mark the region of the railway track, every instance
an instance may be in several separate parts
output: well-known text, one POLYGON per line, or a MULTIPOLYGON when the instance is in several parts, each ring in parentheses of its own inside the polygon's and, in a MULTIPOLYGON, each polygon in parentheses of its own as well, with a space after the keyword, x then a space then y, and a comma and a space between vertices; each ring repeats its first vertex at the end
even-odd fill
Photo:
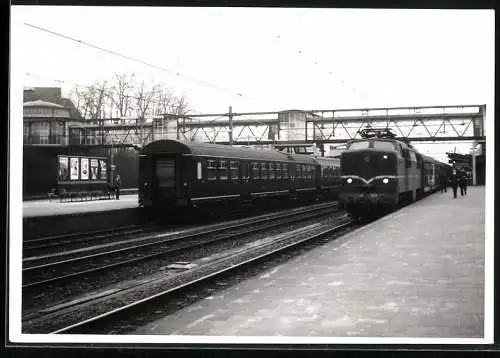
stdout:
POLYGON ((338 234, 355 225, 345 214, 340 214, 325 223, 312 223, 300 229, 294 229, 275 235, 267 236, 227 250, 219 254, 200 258, 189 265, 167 266, 167 270, 158 275, 149 277, 132 285, 102 291, 100 295, 96 294, 47 308, 43 311, 46 315, 23 322, 23 330, 33 333, 47 333, 39 331, 50 327, 52 333, 95 333, 104 327, 108 327, 109 323, 119 321, 129 315, 155 305, 158 300, 166 299, 171 295, 182 294, 183 290, 191 288, 196 285, 218 276, 228 274, 250 264, 261 261, 270 256, 275 255, 302 244, 325 236, 338 234))
POLYGON ((237 221, 228 225, 217 225, 200 229, 194 229, 185 233, 174 232, 151 235, 116 243, 108 250, 102 251, 103 247, 99 246, 90 252, 88 247, 82 256, 81 251, 58 254, 32 259, 28 258, 23 260, 23 290, 32 289, 52 283, 63 282, 69 279, 75 279, 84 275, 122 266, 134 264, 138 262, 192 248, 197 246, 235 237, 239 235, 247 234, 265 229, 270 229, 302 218, 309 219, 310 215, 319 216, 329 212, 338 204, 325 204, 315 205, 311 208, 291 211, 283 214, 269 215, 237 221))
POLYGON ((69 252, 85 249, 92 246, 104 245, 108 243, 112 244, 118 239, 135 235, 145 234, 156 231, 164 230, 170 226, 150 225, 132 225, 95 231, 83 232, 45 237, 23 241, 23 258, 31 260, 41 257, 49 257, 58 254, 62 256, 69 252))

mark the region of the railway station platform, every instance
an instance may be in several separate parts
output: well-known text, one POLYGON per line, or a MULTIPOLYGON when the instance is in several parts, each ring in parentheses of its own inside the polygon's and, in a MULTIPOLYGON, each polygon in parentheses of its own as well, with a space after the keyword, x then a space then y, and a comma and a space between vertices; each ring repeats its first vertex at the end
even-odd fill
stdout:
POLYGON ((75 202, 59 202, 59 200, 36 200, 23 202, 23 239, 27 240, 45 236, 63 235, 72 233, 93 231, 143 223, 143 218, 139 211, 137 194, 131 194, 129 195, 120 195, 120 199, 102 200, 75 202))
POLYGON ((236 336, 362 337, 429 338, 483 338, 485 314, 485 187, 468 187, 468 195, 454 199, 451 191, 442 194, 438 192, 341 237, 230 287, 226 286, 208 296, 170 315, 150 323, 129 334, 236 336))
POLYGON ((138 206, 138 194, 121 194, 119 200, 112 199, 108 200, 81 201, 79 202, 61 202, 56 199, 50 201, 49 199, 40 200, 23 201, 23 217, 38 217, 47 216, 62 215, 91 212, 115 210, 133 208, 138 206))

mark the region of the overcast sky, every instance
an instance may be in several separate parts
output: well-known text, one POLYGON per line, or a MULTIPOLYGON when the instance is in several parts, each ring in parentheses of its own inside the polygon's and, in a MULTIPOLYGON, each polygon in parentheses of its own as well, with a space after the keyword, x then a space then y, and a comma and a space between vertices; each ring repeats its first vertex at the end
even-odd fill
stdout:
MULTIPOLYGON (((487 104, 492 110, 494 74, 494 12, 489 10, 379 10, 203 8, 67 7, 14 7, 11 12, 13 57, 16 63, 12 81, 21 81, 26 86, 61 86, 66 94, 75 84, 89 85, 98 80, 110 79, 115 72, 134 72, 137 78, 163 84, 172 88, 175 94, 186 96, 192 109, 202 113, 224 113, 231 104, 234 111, 276 111, 286 109, 322 109, 460 104, 487 104), (162 67, 165 71, 146 66, 30 27, 23 23, 37 26, 162 67)), ((444 146, 430 145, 430 153, 453 149, 453 145, 444 146)))

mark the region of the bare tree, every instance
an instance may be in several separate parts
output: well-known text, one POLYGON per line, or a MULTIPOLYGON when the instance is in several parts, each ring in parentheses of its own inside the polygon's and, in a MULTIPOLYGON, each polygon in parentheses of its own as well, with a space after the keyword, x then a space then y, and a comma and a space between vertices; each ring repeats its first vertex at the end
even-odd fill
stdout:
POLYGON ((156 116, 168 113, 170 113, 173 104, 175 100, 172 90, 169 88, 160 87, 158 90, 157 97, 155 101, 154 106, 153 114, 156 116))
POLYGON ((103 114, 108 105, 107 96, 107 81, 102 82, 97 82, 93 85, 88 87, 75 87, 72 91, 70 95, 76 108, 78 109, 84 119, 95 120, 103 118, 103 114))
POLYGON ((111 104, 115 106, 117 113, 119 117, 125 117, 131 115, 132 105, 132 91, 134 87, 134 83, 135 74, 121 73, 123 74, 115 74, 114 77, 115 82, 112 87, 112 91, 110 95, 111 104))
POLYGON ((140 85, 136 89, 134 95, 134 101, 136 114, 139 119, 143 120, 152 113, 154 104, 158 95, 160 89, 159 85, 153 85, 150 87, 146 85, 144 81, 141 81, 140 85))
POLYGON ((180 96, 182 97, 177 98, 173 101, 173 105, 171 107, 171 113, 177 115, 186 115, 189 109, 189 105, 184 95, 180 96))

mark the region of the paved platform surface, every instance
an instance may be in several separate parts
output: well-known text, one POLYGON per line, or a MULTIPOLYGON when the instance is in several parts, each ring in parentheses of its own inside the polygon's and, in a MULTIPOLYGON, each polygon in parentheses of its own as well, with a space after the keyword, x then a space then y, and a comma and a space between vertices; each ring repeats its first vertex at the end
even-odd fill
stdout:
POLYGON ((70 214, 88 212, 105 211, 112 210, 133 208, 138 206, 138 194, 130 194, 128 195, 121 195, 119 200, 114 199, 76 202, 59 202, 59 200, 46 200, 24 201, 23 204, 23 217, 33 217, 48 216, 70 214))
POLYGON ((480 338, 484 336, 484 311, 485 187, 471 187, 467 196, 454 199, 449 191, 445 194, 436 193, 410 206, 404 208, 324 246, 319 247, 246 281, 220 291, 177 312, 147 325, 130 334, 157 334, 235 336, 254 336, 381 337, 480 338))

